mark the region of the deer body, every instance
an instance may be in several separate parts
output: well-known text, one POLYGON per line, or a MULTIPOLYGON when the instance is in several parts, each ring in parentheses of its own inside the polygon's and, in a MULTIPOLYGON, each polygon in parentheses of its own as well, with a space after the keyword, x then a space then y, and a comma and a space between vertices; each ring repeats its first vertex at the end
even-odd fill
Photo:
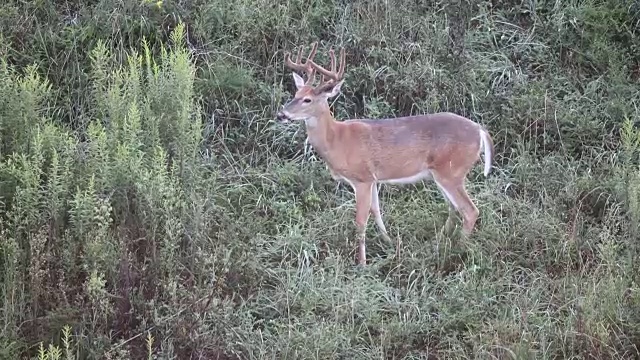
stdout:
POLYGON ((478 216, 478 210, 467 194, 464 185, 465 177, 483 153, 485 158, 484 176, 490 172, 493 155, 493 143, 489 134, 482 126, 464 117, 451 113, 441 113, 384 119, 355 119, 337 122, 331 113, 327 100, 340 92, 344 70, 344 50, 342 50, 340 71, 336 72, 335 57, 331 50, 331 72, 312 62, 318 45, 314 44, 305 64, 301 64, 301 51, 295 64, 291 62, 287 53, 285 62, 291 69, 304 71, 310 76, 306 82, 294 72, 293 76, 298 90, 293 100, 284 106, 277 116, 281 121, 304 120, 309 142, 325 163, 334 179, 347 182, 354 190, 356 198, 356 223, 358 234, 358 262, 364 265, 366 252, 364 234, 369 215, 373 215, 376 223, 384 238, 390 241, 381 216, 377 184, 381 183, 398 184, 410 184, 426 179, 433 179, 449 204, 450 212, 444 228, 451 230, 455 210, 463 216, 463 234, 471 234, 478 216), (323 74, 323 82, 315 88, 310 85, 316 70, 323 74))
POLYGON ((330 119, 323 130, 307 126, 308 137, 311 144, 328 166, 333 174, 349 182, 360 182, 371 181, 380 183, 401 184, 413 183, 429 177, 431 169, 442 169, 455 164, 468 163, 472 166, 478 159, 480 152, 484 150, 481 136, 485 130, 479 125, 463 117, 450 113, 435 114, 386 119, 356 119, 339 122, 330 119))

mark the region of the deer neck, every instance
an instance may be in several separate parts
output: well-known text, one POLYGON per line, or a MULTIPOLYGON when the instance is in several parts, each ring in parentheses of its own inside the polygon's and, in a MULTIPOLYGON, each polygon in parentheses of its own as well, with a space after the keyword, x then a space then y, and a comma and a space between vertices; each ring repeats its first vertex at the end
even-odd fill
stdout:
POLYGON ((332 148, 331 143, 334 137, 335 125, 337 124, 328 107, 321 115, 308 118, 305 122, 308 137, 309 141, 316 151, 323 157, 325 157, 328 151, 332 148))

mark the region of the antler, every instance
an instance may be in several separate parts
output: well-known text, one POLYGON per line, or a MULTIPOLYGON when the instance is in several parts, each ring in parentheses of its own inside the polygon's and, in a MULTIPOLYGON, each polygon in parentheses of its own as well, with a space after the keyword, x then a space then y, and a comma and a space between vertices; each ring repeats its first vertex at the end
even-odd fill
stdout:
POLYGON ((304 85, 311 85, 314 79, 315 71, 317 71, 323 75, 321 83, 313 89, 315 93, 320 93, 329 90, 338 82, 343 79, 345 67, 345 49, 341 48, 340 59, 340 67, 338 71, 336 71, 336 58, 333 48, 328 52, 331 60, 331 69, 330 71, 324 68, 313 61, 317 51, 317 41, 312 44, 312 50, 304 63, 301 63, 302 57, 302 48, 299 49, 296 62, 292 62, 290 58, 290 53, 285 53, 285 65, 293 70, 303 72, 307 74, 307 79, 304 85))
POLYGON ((311 85, 314 79, 315 71, 314 67, 310 64, 313 64, 313 58, 315 57, 317 50, 317 42, 312 43, 312 48, 304 64, 301 63, 302 57, 302 47, 298 50, 297 60, 294 62, 291 61, 289 52, 285 53, 285 65, 290 68, 296 71, 300 71, 307 74, 307 79, 304 85, 311 85))
POLYGON ((324 68, 312 61, 309 61, 311 66, 323 75, 322 81, 314 90, 317 94, 328 90, 332 88, 337 83, 342 80, 344 76, 345 66, 345 49, 342 47, 340 55, 340 68, 336 73, 336 60, 334 50, 332 49, 328 52, 331 60, 331 71, 324 68))

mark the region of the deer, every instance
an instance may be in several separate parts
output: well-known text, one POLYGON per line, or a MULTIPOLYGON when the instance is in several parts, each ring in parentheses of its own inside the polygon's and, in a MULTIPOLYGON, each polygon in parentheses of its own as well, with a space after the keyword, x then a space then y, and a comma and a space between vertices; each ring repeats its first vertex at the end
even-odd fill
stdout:
POLYGON ((296 89, 294 97, 280 108, 275 117, 279 123, 304 122, 309 143, 325 164, 332 178, 350 185, 355 195, 356 255, 358 265, 366 266, 365 230, 371 214, 384 240, 391 242, 381 214, 378 184, 414 184, 420 181, 433 180, 449 206, 448 216, 442 230, 450 234, 453 229, 456 212, 462 217, 462 234, 466 237, 472 233, 479 215, 478 209, 467 193, 465 182, 468 174, 484 155, 484 177, 488 176, 493 167, 494 145, 491 135, 485 127, 463 116, 447 112, 389 118, 336 120, 330 109, 329 100, 340 94, 345 72, 345 48, 341 47, 339 68, 336 72, 336 56, 332 47, 329 52, 330 71, 314 62, 319 43, 313 42, 306 60, 302 62, 303 46, 299 49, 296 61, 292 61, 290 52, 285 52, 284 65, 291 70, 296 89), (314 87, 316 72, 322 75, 320 83, 314 87), (307 76, 306 80, 297 71, 307 76))

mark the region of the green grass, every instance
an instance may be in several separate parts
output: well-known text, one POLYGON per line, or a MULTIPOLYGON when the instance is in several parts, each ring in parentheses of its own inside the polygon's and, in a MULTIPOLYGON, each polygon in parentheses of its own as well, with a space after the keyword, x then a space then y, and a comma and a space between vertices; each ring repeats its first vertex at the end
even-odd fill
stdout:
POLYGON ((291 0, 278 4, 260 0, 131 2, 45 1, 9 1, 0 11, 0 289, 0 358, 51 359, 452 359, 628 359, 640 357, 640 296, 637 242, 640 217, 640 132, 638 128, 638 9, 622 1, 522 2, 443 2, 432 4, 401 0, 356 2, 291 0), (290 73, 283 66, 284 53, 315 40, 320 40, 319 59, 324 61, 329 47, 345 46, 348 64, 343 93, 332 106, 337 118, 384 117, 450 110, 484 124, 492 134, 497 148, 495 168, 487 179, 478 165, 468 178, 468 190, 481 212, 475 233, 468 239, 440 234, 449 208, 433 183, 381 187, 383 217, 394 244, 385 242, 371 220, 367 232, 368 267, 359 269, 354 262, 354 197, 350 187, 334 183, 324 165, 306 145, 303 125, 276 125, 273 115, 294 90, 290 73), (463 57, 451 57, 463 48, 463 57))

